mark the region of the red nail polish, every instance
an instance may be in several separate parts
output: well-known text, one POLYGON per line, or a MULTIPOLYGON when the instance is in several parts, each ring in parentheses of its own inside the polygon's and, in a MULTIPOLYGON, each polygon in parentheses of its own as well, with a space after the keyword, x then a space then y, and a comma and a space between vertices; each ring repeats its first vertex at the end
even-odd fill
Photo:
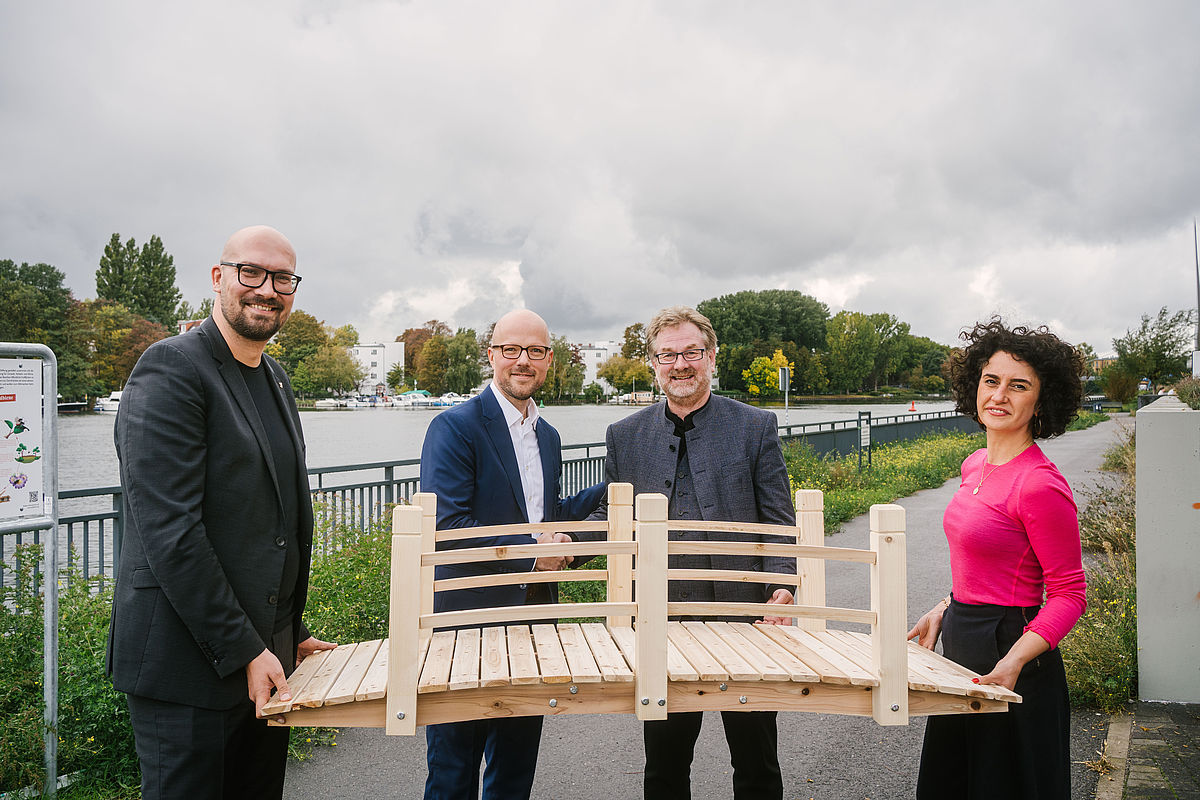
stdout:
POLYGON ((976 684, 980 683, 980 679, 978 678, 972 678, 972 682, 976 684))

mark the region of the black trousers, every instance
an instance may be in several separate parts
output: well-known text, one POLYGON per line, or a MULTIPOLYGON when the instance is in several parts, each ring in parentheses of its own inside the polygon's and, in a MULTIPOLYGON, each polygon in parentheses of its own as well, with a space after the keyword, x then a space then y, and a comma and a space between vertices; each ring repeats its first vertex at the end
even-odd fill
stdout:
MULTIPOLYGON (((254 705, 248 699, 229 709, 217 710, 178 704, 129 694, 127 698, 142 777, 142 800, 235 800, 267 800, 282 798, 290 727, 268 727, 266 721, 256 717, 254 705)), ((280 658, 287 675, 294 669, 295 650, 290 626, 274 636, 269 648, 280 658)))
MULTIPOLYGON (((1024 702, 1010 705, 1006 713, 930 716, 927 723, 917 787, 918 800, 980 800, 1020 798, 1024 800, 1070 800, 1069 706, 1065 674, 1060 652, 1053 648, 1025 665, 1014 688, 1024 702)), ((966 604, 953 600, 943 618, 942 641, 945 656, 980 674, 986 674, 1022 635, 1024 627, 1040 609, 966 604)))
MULTIPOLYGON (((742 712, 726 711, 721 713, 733 769, 733 797, 737 800, 780 800, 784 794, 777 752, 777 712, 742 712)), ((644 781, 644 797, 648 800, 689 800, 691 796, 690 785, 690 771, 696 740, 700 734, 703 712, 670 713, 666 720, 644 722, 646 762, 644 781)))

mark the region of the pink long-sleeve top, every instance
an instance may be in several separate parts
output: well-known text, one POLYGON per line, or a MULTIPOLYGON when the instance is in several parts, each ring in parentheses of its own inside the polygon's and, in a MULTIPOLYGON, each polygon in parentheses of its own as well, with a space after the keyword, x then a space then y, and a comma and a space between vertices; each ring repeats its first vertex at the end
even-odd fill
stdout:
POLYGON ((1025 629, 1038 633, 1054 648, 1077 621, 1086 607, 1086 581, 1082 565, 1077 509, 1069 486, 1060 472, 1035 443, 1004 465, 988 465, 985 448, 976 451, 962 463, 962 482, 943 515, 944 529, 949 543, 954 599, 966 603, 1024 607, 1041 605, 1045 593, 1046 603, 1025 629))

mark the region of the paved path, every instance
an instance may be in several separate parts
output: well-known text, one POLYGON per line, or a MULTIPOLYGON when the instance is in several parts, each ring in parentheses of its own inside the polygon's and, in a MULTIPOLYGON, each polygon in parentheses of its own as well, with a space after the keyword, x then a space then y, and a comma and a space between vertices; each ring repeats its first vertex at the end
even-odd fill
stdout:
MULTIPOLYGON (((850 800, 912 798, 925 720, 915 717, 909 727, 880 727, 867 718, 783 712, 779 717, 780 757, 787 799, 850 800)), ((640 725, 632 715, 565 716, 546 718, 533 796, 544 799, 600 799, 641 797, 643 757, 640 725)), ((344 729, 335 748, 319 748, 312 760, 289 767, 285 796, 293 800, 327 800, 331 797, 420 797, 425 776, 425 737, 387 737, 377 729, 344 729)), ((909 618, 913 621, 949 591, 950 579, 947 547, 940 519, 957 483, 952 480, 940 488, 923 491, 899 502, 907 511, 908 583, 909 618)), ((1097 471, 1104 451, 1117 439, 1118 422, 1109 421, 1086 431, 1074 432, 1042 446, 1077 491, 1105 478, 1097 471)), ((717 714, 707 714, 696 752, 692 781, 694 799, 731 797, 728 753, 717 714)), ((1095 758, 1107 733, 1109 716, 1089 711, 1074 711, 1072 724, 1073 798, 1093 798, 1099 775, 1081 763, 1095 758)), ((866 566, 828 562, 827 601, 832 606, 869 606, 866 566)), ((830 545, 852 547, 868 547, 868 525, 865 515, 846 524, 841 532, 826 538, 830 545)))

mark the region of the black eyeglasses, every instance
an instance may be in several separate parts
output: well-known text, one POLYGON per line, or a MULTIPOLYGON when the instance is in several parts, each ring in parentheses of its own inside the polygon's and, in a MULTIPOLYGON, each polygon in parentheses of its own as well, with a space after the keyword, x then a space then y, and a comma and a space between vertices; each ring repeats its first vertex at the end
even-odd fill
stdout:
POLYGON ((498 350, 506 359, 515 360, 519 358, 522 352, 525 352, 531 361, 537 361, 544 360, 551 351, 551 347, 535 345, 524 347, 513 344, 494 344, 489 347, 494 350, 498 350))
POLYGON ((249 288, 258 288, 263 286, 269 276, 272 280, 273 288, 278 294, 287 295, 293 294, 302 278, 290 272, 269 270, 257 265, 246 263, 235 263, 221 261, 219 265, 234 267, 238 270, 238 283, 249 288))
POLYGON ((699 348, 697 349, 689 349, 679 353, 673 352, 665 352, 654 354, 653 358, 659 365, 670 365, 675 363, 678 357, 682 357, 685 362, 694 362, 700 360, 703 356, 707 348, 699 348))

